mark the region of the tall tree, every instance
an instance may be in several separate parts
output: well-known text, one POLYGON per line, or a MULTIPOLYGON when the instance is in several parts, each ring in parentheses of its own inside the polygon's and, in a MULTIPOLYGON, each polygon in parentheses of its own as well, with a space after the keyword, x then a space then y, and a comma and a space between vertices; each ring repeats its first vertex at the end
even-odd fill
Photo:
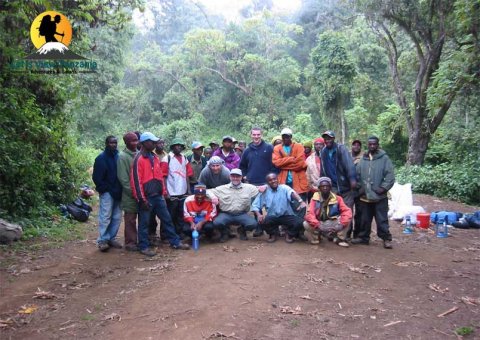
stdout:
POLYGON ((345 119, 344 111, 350 100, 353 83, 352 83, 356 73, 355 66, 352 59, 347 50, 346 40, 340 32, 327 31, 319 36, 318 43, 311 53, 311 61, 313 65, 313 71, 312 76, 314 84, 313 88, 325 112, 324 119, 329 120, 331 125, 336 121, 340 122, 341 136, 342 143, 346 141, 347 129, 345 119))
POLYGON ((365 1, 361 0, 356 2, 364 12, 384 44, 388 53, 390 69, 397 101, 405 116, 409 137, 407 164, 420 164, 424 162, 429 142, 442 121, 459 91, 467 84, 478 80, 480 63, 478 57, 480 50, 478 31, 480 12, 480 0, 440 0, 418 1, 403 0, 399 1, 365 1), (405 62, 401 60, 402 53, 406 54, 412 48, 415 52, 415 62, 405 62), (410 80, 407 76, 411 69, 415 70, 414 80, 410 80))

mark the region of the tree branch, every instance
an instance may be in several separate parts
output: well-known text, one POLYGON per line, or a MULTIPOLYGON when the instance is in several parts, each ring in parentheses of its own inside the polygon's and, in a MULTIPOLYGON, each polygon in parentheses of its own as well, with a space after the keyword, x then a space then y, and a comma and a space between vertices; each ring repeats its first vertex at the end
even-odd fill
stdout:
POLYGON ((239 89, 243 92, 248 96, 249 96, 253 93, 252 92, 251 88, 247 85, 244 86, 228 78, 221 72, 215 69, 207 67, 205 67, 206 69, 211 71, 219 75, 223 81, 239 89))
POLYGON ((160 72, 164 73, 168 75, 177 83, 191 96, 193 96, 193 94, 178 78, 172 73, 163 69, 159 69, 159 73, 160 72))

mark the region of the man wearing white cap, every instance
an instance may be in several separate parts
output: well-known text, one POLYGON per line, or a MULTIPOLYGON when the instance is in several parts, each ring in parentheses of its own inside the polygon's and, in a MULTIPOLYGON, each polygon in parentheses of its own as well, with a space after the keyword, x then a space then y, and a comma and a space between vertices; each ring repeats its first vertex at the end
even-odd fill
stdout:
POLYGON ((258 195, 259 191, 256 186, 242 182, 242 171, 239 169, 232 169, 230 173, 230 183, 220 186, 216 188, 207 190, 207 195, 211 198, 213 203, 218 204, 221 212, 214 221, 214 226, 220 230, 222 234, 222 241, 228 240, 228 226, 231 224, 239 224, 240 226, 237 230, 241 240, 247 240, 246 231, 254 230, 257 226, 257 221, 249 213, 252 200, 258 195))
POLYGON ((292 139, 293 131, 288 128, 284 128, 281 132, 282 144, 276 145, 274 148, 272 159, 273 164, 280 170, 278 177, 279 183, 287 185, 293 188, 305 201, 308 190, 308 183, 306 175, 306 165, 304 155, 304 148, 302 144, 293 142, 292 139))

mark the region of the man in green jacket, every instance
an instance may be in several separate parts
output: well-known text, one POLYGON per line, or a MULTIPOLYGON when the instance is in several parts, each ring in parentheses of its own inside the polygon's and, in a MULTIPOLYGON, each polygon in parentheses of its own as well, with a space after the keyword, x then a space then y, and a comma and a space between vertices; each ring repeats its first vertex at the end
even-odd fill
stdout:
POLYGON ((137 204, 132 194, 130 183, 130 170, 132 166, 134 158, 137 152, 138 136, 132 132, 128 132, 123 137, 126 147, 119 155, 117 163, 117 175, 122 187, 122 196, 121 207, 124 212, 124 227, 125 249, 129 251, 137 251, 137 204))
POLYGON ((371 224, 374 216, 377 227, 377 236, 383 240, 384 249, 392 249, 391 241, 393 237, 389 231, 388 216, 388 205, 387 192, 391 189, 394 184, 395 180, 393 164, 384 150, 379 149, 379 139, 374 136, 368 138, 368 152, 364 154, 357 166, 357 173, 360 185, 359 195, 360 193, 359 210, 355 213, 360 214, 358 230, 355 225, 354 238, 351 242, 353 244, 369 244, 371 228, 371 224))

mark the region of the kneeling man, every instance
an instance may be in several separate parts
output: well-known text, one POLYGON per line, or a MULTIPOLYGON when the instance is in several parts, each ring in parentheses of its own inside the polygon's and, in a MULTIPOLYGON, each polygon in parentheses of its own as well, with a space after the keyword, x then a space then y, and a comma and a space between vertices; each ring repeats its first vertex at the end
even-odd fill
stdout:
POLYGON ((294 200, 300 203, 296 209, 298 212, 302 209, 306 209, 306 204, 296 192, 292 188, 287 185, 279 184, 277 174, 271 173, 266 176, 267 188, 262 194, 257 196, 252 205, 252 210, 257 217, 258 222, 270 236, 267 242, 275 242, 277 238, 279 225, 284 225, 287 229, 285 241, 288 243, 292 243, 295 237, 304 238, 302 228, 303 219, 293 211, 291 201, 294 200), (264 215, 262 211, 264 207, 266 211, 264 215))

